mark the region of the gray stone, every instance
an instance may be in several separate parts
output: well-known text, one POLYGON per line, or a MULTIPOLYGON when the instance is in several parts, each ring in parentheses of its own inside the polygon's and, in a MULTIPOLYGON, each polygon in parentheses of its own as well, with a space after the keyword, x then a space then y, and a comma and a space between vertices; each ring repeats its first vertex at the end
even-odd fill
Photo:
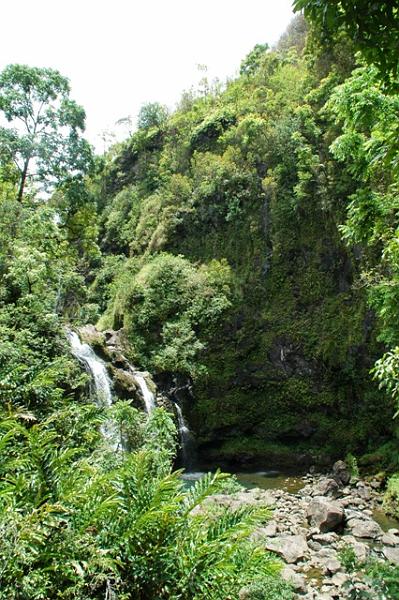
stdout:
POLYGON ((329 496, 336 497, 339 493, 339 488, 338 484, 335 480, 330 478, 331 479, 323 479, 319 482, 315 488, 315 496, 329 496))
POLYGON ((364 500, 370 500, 371 498, 371 494, 370 490, 366 485, 361 482, 359 482, 356 487, 357 487, 357 493, 360 498, 364 500))
POLYGON ((318 551, 322 548, 322 545, 318 542, 316 542, 312 540, 310 540, 309 542, 308 540, 308 545, 312 550, 317 552, 318 551))
POLYGON ((331 579, 331 582, 336 586, 340 588, 347 582, 349 578, 347 574, 343 573, 335 573, 331 579))
POLYGON ((391 563, 399 566, 399 547, 394 548, 390 547, 383 547, 383 552, 387 560, 391 563))
POLYGON ((325 567, 326 571, 329 573, 334 574, 338 572, 341 568, 341 564, 338 560, 334 559, 331 559, 326 562, 325 567))
POLYGON ((345 512, 345 518, 347 522, 348 522, 353 519, 362 519, 363 517, 363 515, 361 511, 356 510, 346 509, 345 512))
POLYGON ((305 577, 297 573, 291 567, 285 566, 281 572, 281 575, 284 580, 288 582, 293 586, 294 590, 300 593, 306 593, 307 590, 307 586, 305 577))
POLYGON ((393 547, 399 545, 399 537, 388 533, 386 533, 382 536, 381 543, 384 545, 393 547))
POLYGON ((351 532, 355 537, 362 538, 366 538, 375 539, 382 536, 383 532, 380 526, 374 521, 370 519, 365 520, 361 519, 353 519, 349 521, 348 526, 351 530, 351 532))
POLYGON ((370 552, 370 548, 366 543, 360 542, 353 536, 344 536, 343 541, 344 545, 351 546, 354 552, 357 562, 364 563, 368 559, 370 552))
POLYGON ((320 534, 320 533, 313 535, 313 540, 323 545, 329 545, 334 543, 338 541, 339 540, 339 536, 334 532, 327 532, 329 533, 324 533, 320 534))
POLYGON ((263 530, 264 534, 269 537, 273 537, 277 535, 278 530, 277 525, 274 521, 270 521, 263 530))
POLYGON ((265 541, 265 548, 276 553, 283 558, 284 561, 288 563, 295 563, 309 553, 309 548, 306 539, 301 536, 292 536, 288 535, 269 539, 265 541))
POLYGON ((337 483, 343 485, 347 485, 350 481, 351 477, 351 473, 349 468, 347 464, 343 461, 337 461, 333 466, 332 473, 333 477, 337 483))
POLYGON ((344 512, 342 507, 339 503, 328 500, 323 496, 313 498, 308 507, 307 512, 307 518, 310 524, 319 528, 319 530, 323 533, 337 529, 343 522, 344 516, 344 512))

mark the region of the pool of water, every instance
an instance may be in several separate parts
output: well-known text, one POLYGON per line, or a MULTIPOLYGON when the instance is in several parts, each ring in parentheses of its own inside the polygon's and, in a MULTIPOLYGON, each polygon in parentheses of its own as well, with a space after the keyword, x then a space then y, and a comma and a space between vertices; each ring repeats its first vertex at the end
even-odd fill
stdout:
MULTIPOLYGON (((259 471, 257 472, 242 472, 232 473, 240 484, 247 489, 256 488, 267 490, 271 490, 280 489, 294 494, 304 487, 305 483, 301 477, 283 474, 277 471, 259 471)), ((189 486, 202 477, 206 473, 201 471, 195 472, 187 472, 183 473, 182 478, 187 484, 189 486)))
POLYGON ((387 515, 380 509, 375 509, 373 512, 373 518, 380 526, 385 532, 392 528, 399 529, 399 520, 396 519, 387 515))
POLYGON ((247 488, 260 488, 266 490, 274 490, 279 489, 294 494, 303 488, 305 484, 301 477, 283 474, 275 471, 264 471, 266 472, 243 473, 235 473, 237 479, 240 484, 247 488))

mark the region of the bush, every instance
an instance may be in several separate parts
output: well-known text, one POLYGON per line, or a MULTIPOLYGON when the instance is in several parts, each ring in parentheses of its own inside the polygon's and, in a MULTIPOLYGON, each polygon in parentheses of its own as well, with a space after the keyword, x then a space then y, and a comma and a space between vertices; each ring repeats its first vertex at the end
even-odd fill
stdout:
POLYGON ((217 326, 221 317, 230 306, 231 289, 232 285, 230 268, 225 261, 214 261, 198 268, 183 257, 164 253, 150 258, 142 269, 132 261, 128 262, 124 271, 117 282, 115 298, 111 313, 101 321, 101 326, 125 327, 135 353, 134 359, 142 366, 159 371, 181 372, 194 377, 203 370, 200 360, 200 354, 204 348, 208 337, 217 326))

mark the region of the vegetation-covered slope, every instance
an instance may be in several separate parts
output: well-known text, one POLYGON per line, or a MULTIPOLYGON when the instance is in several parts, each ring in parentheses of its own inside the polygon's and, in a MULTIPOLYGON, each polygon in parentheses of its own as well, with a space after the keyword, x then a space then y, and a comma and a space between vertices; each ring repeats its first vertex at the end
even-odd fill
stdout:
POLYGON ((202 456, 213 459, 265 460, 268 465, 341 454, 371 450, 388 434, 393 407, 369 377, 369 371, 381 350, 375 339, 375 319, 359 276, 367 257, 359 245, 345 246, 339 226, 344 222, 349 200, 357 186, 356 174, 338 161, 339 143, 335 155, 331 145, 342 133, 339 84, 348 79, 356 64, 350 43, 343 39, 328 52, 319 49, 303 54, 305 29, 300 17, 273 52, 259 45, 242 64, 240 77, 221 88, 209 86, 206 91, 184 96, 177 111, 168 117, 155 105, 143 108, 140 129, 107 160, 97 184, 104 202, 102 220, 104 263, 92 290, 98 302, 110 297, 100 325, 127 329, 132 346, 132 358, 153 372, 163 383, 174 376, 193 378, 193 398, 187 398, 185 409, 200 445, 202 456))

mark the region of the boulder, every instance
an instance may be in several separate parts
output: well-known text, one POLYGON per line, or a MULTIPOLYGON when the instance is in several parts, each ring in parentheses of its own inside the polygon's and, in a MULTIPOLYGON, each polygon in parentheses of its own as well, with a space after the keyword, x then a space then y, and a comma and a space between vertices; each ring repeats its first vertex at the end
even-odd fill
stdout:
POLYGON ((295 563, 309 553, 308 545, 304 537, 296 535, 288 535, 286 536, 280 536, 275 538, 269 539, 265 541, 265 547, 266 549, 274 552, 283 558, 284 561, 288 563, 295 563))
POLYGON ((96 329, 94 325, 89 324, 79 328, 78 332, 80 337, 82 341, 94 347, 103 346, 104 344, 104 334, 96 329))
POLYGON ((338 572, 341 568, 341 564, 339 560, 333 559, 329 559, 325 564, 325 568, 326 572, 332 575, 338 572))
POLYGON ((351 519, 348 523, 348 527, 353 535, 358 538, 366 538, 375 539, 380 537, 384 534, 381 528, 376 522, 371 519, 351 519))
POLYGON ((360 542, 353 536, 344 536, 343 540, 346 545, 352 548, 356 558, 357 562, 364 563, 368 559, 370 552, 370 548, 366 543, 360 542))
POLYGON ((371 499, 371 491, 369 487, 362 482, 358 482, 357 486, 356 487, 357 493, 360 498, 367 501, 371 499))
POLYGON ((314 541, 319 543, 322 545, 329 545, 335 543, 339 540, 339 536, 334 532, 330 532, 326 533, 322 533, 322 534, 318 533, 313 535, 313 539, 314 541))
POLYGON ((349 577, 347 574, 343 573, 337 573, 335 574, 334 574, 331 580, 332 583, 339 588, 343 588, 341 587, 348 581, 349 577))
POLYGON ((274 521, 270 521, 263 530, 266 537, 274 537, 277 535, 278 531, 277 525, 274 521))
MULTIPOLYGON (((133 374, 129 371, 122 369, 117 368, 113 368, 112 371, 114 388, 119 398, 133 398, 136 396, 138 387, 135 379, 133 374)), ((142 404, 140 401, 140 406, 142 404)))
POLYGON ((399 538, 398 536, 387 533, 385 533, 382 538, 381 543, 386 546, 389 546, 394 547, 399 545, 399 538))
POLYGON ((335 479, 327 478, 320 481, 315 488, 315 495, 320 496, 329 496, 336 497, 339 493, 339 486, 335 479))
POLYGON ((349 467, 345 462, 340 460, 334 463, 332 470, 332 476, 335 481, 340 485, 347 485, 350 481, 351 477, 351 473, 349 467))
POLYGON ((319 496, 312 499, 307 509, 307 517, 308 521, 311 525, 319 528, 320 532, 324 533, 329 531, 333 531, 339 528, 343 524, 344 518, 344 511, 341 505, 337 502, 329 500, 323 496, 319 496))

